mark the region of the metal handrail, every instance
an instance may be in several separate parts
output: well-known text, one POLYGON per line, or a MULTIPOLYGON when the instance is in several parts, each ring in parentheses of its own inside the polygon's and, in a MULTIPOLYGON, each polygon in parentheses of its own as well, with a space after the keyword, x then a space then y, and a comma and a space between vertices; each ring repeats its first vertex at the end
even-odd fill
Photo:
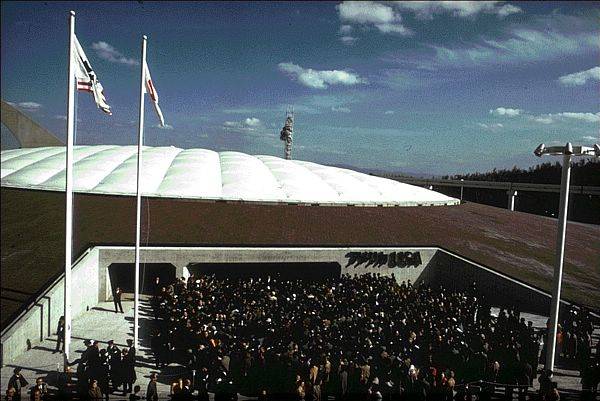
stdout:
MULTIPOLYGON (((48 285, 44 286, 45 290, 34 298, 29 302, 21 307, 19 311, 15 313, 8 324, 0 333, 0 337, 6 336, 16 323, 17 323, 28 313, 43 300, 43 298, 59 284, 64 278, 64 268, 61 273, 53 279, 52 278, 48 285)), ((84 258, 90 253, 93 247, 90 247, 81 255, 77 259, 72 265, 72 269, 76 267, 81 261, 84 258)))

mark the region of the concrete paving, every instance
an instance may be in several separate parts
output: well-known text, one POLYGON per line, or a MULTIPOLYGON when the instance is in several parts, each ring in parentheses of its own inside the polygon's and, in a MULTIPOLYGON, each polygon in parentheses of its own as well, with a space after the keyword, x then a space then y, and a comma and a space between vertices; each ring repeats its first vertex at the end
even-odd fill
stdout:
MULTIPOLYGON (((113 339, 118 347, 122 348, 126 346, 126 340, 133 337, 133 302, 124 300, 123 305, 125 314, 115 314, 113 304, 109 302, 104 302, 86 312, 73 321, 71 361, 76 360, 85 349, 84 339, 92 339, 100 343, 101 348, 105 348, 108 341, 113 339)), ((151 373, 155 372, 159 373, 158 388, 162 399, 168 399, 170 384, 174 379, 185 374, 185 368, 177 364, 172 364, 162 370, 155 370, 154 359, 149 348, 150 341, 149 336, 153 322, 151 309, 148 300, 142 300, 140 307, 140 346, 137 352, 137 363, 136 370, 138 379, 136 383, 141 386, 143 396, 151 373)), ((32 384, 37 377, 43 377, 50 385, 56 378, 56 372, 62 371, 63 354, 53 352, 56 344, 56 335, 50 337, 40 346, 36 346, 22 355, 16 362, 3 366, 0 373, 1 383, 0 387, 4 390, 14 368, 21 367, 23 376, 32 384)), ((582 388, 578 372, 566 366, 559 360, 555 378, 566 399, 578 399, 578 391, 582 388)), ((546 317, 534 315, 523 315, 528 320, 533 320, 535 328, 545 327, 546 317)), ((129 397, 119 391, 111 395, 111 399, 118 400, 129 397)), ((594 342, 600 337, 600 328, 596 327, 594 334, 594 342)), ((493 308, 491 313, 497 315, 499 309, 493 308)), ((539 386, 536 380, 534 386, 536 391, 539 386)), ((544 366, 540 365, 538 370, 544 366)))
MULTIPOLYGON (((108 340, 114 340, 116 345, 120 348, 126 347, 126 339, 133 339, 133 302, 124 300, 123 305, 125 314, 118 314, 114 312, 114 306, 112 302, 101 303, 73 321, 72 342, 70 360, 76 360, 85 349, 84 339, 92 339, 100 343, 100 348, 106 348, 108 340)), ((22 374, 30 383, 34 383, 37 376, 47 378, 46 382, 51 382, 57 371, 62 371, 63 359, 62 354, 53 352, 56 345, 56 335, 48 338, 41 346, 37 346, 28 351, 17 361, 1 368, 2 389, 4 390, 15 366, 22 367, 22 374)), ((144 394, 151 373, 155 372, 159 373, 159 381, 158 385, 159 393, 164 398, 168 398, 170 380, 184 372, 184 367, 172 364, 161 372, 155 369, 154 360, 149 348, 149 341, 150 326, 152 321, 150 307, 147 301, 142 301, 140 307, 140 341, 141 345, 137 351, 137 362, 136 371, 138 379, 136 383, 141 386, 144 394)), ((129 398, 118 390, 110 399, 120 399, 129 398)))

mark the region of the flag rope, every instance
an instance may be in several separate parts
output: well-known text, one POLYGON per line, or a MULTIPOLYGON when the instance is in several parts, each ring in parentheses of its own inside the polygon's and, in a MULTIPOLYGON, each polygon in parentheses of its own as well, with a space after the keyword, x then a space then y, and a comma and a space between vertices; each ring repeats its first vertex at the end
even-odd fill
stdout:
POLYGON ((76 146, 77 141, 78 123, 77 125, 78 115, 78 90, 77 90, 73 88, 71 90, 75 91, 74 92, 74 119, 73 126, 74 124, 73 135, 73 146, 76 146))

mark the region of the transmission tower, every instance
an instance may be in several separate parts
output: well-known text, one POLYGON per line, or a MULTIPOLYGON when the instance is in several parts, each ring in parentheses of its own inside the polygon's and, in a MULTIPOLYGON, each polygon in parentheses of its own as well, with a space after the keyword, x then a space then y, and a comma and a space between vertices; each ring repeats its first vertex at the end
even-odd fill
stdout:
POLYGON ((286 114, 285 124, 280 133, 280 138, 284 143, 284 155, 286 160, 291 160, 292 156, 293 129, 294 119, 294 112, 292 107, 288 107, 286 114))

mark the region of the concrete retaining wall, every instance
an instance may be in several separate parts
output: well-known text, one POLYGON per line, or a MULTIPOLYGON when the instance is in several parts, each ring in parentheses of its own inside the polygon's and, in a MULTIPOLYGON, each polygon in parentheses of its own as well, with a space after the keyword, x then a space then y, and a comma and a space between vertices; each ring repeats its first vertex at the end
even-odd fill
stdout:
MULTIPOLYGON (((1 342, 2 346, 2 365, 12 362, 18 356, 32 347, 42 344, 47 337, 56 333, 57 324, 64 311, 64 273, 50 285, 46 291, 42 294, 14 321, 2 332, 1 342)), ((74 264, 72 271, 72 316, 75 318, 98 303, 98 249, 92 248, 82 255, 74 264)), ((52 343, 47 347, 54 347, 56 343, 52 343)))
MULTIPOLYGON (((440 286, 453 291, 464 291, 468 289, 472 282, 476 282, 478 292, 484 295, 492 305, 502 307, 513 307, 522 312, 527 312, 545 316, 549 315, 551 298, 549 294, 526 284, 444 250, 439 250, 430 263, 428 273, 425 278, 433 287, 440 286)), ((562 300, 560 309, 565 311, 564 305, 570 304, 562 300)))
MULTIPOLYGON (((141 249, 141 263, 169 263, 176 266, 176 277, 188 276, 187 265, 195 263, 244 263, 327 262, 338 262, 342 267, 341 274, 359 275, 367 273, 378 273, 384 275, 394 274, 398 282, 410 280, 415 283, 424 271, 436 252, 438 248, 393 248, 389 247, 367 248, 350 247, 346 248, 292 248, 270 247, 259 248, 231 247, 206 247, 198 248, 180 247, 154 247, 141 249), (415 267, 400 267, 390 268, 386 265, 376 266, 367 262, 348 265, 350 252, 381 252, 388 254, 395 252, 419 252, 422 264, 415 267)), ((107 268, 113 263, 134 263, 134 253, 132 247, 96 247, 99 251, 100 274, 99 299, 107 301, 112 299, 112 291, 107 268)))

